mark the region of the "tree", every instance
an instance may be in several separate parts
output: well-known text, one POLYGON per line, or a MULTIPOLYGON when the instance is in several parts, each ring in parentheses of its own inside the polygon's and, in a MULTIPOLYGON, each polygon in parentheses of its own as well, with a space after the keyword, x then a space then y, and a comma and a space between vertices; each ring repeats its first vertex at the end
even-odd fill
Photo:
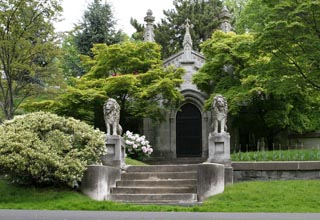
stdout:
POLYGON ((301 1, 286 0, 278 3, 269 3, 264 2, 265 5, 269 7, 270 13, 266 19, 267 23, 263 31, 257 35, 257 46, 261 52, 261 53, 271 57, 271 58, 268 64, 268 71, 271 75, 278 71, 279 77, 290 77, 297 81, 302 81, 307 85, 303 86, 306 88, 310 87, 320 92, 320 67, 319 63, 320 51, 320 2, 311 0, 301 1))
MULTIPOLYGON (((244 16, 242 15, 246 6, 248 2, 248 0, 224 0, 224 3, 228 8, 233 16, 233 21, 232 21, 234 28, 238 28, 237 27, 236 23, 237 25, 239 18, 240 17, 244 16)), ((237 29, 236 31, 238 31, 237 29)))
MULTIPOLYGON (((166 58, 183 49, 182 44, 185 31, 184 25, 187 18, 191 20, 191 22, 194 26, 191 32, 194 50, 200 50, 200 44, 211 36, 212 32, 217 29, 220 24, 219 16, 222 8, 222 2, 218 0, 207 0, 209 1, 199 0, 190 1, 182 0, 173 0, 174 9, 165 10, 164 12, 165 18, 161 20, 161 22, 155 26, 155 41, 162 46, 162 57, 166 58)), ((134 39, 138 39, 142 40, 142 32, 141 27, 143 26, 134 19, 132 19, 131 24, 135 27, 137 32, 133 35, 134 39)))
POLYGON ((92 50, 94 57, 89 57, 84 61, 90 70, 87 74, 78 79, 74 79, 69 88, 52 103, 49 101, 31 104, 28 109, 40 108, 43 110, 51 110, 61 115, 70 116, 83 120, 105 131, 102 107, 108 97, 115 98, 121 107, 121 111, 120 124, 127 130, 138 132, 143 118, 149 117, 155 120, 162 120, 166 110, 175 107, 183 98, 178 88, 182 82, 183 69, 176 69, 172 68, 164 69, 160 56, 160 46, 155 43, 147 42, 126 42, 112 45, 100 44, 95 44, 92 50))
POLYGON ((82 22, 76 27, 74 36, 74 40, 77 48, 80 54, 92 56, 91 49, 94 43, 105 43, 108 45, 114 44, 123 41, 125 35, 121 31, 117 31, 115 28, 116 23, 113 16, 110 4, 106 2, 103 5, 99 0, 94 0, 90 5, 89 3, 88 9, 84 13, 82 22))
POLYGON ((38 92, 34 90, 44 87, 48 78, 54 78, 54 74, 58 74, 57 68, 54 68, 56 54, 58 50, 53 33, 54 29, 52 24, 59 14, 61 8, 57 0, 48 1, 46 0, 3 0, 0 3, 0 66, 1 73, 0 82, 0 107, 3 112, 5 119, 11 119, 19 106, 28 96, 38 92))
MULTIPOLYGON (((230 112, 233 116, 232 120, 233 126, 240 127, 240 133, 253 133, 257 140, 263 138, 267 140, 267 145, 271 148, 275 135, 282 131, 292 131, 301 133, 314 130, 320 127, 319 112, 319 94, 317 95, 314 90, 309 89, 301 79, 291 77, 285 73, 269 71, 272 58, 271 54, 257 53, 256 46, 257 40, 254 35, 248 34, 238 35, 234 33, 225 33, 218 31, 213 34, 212 38, 206 41, 203 45, 203 52, 208 61, 205 64, 194 77, 194 81, 200 89, 214 96, 217 93, 222 93, 228 98, 230 112)), ((208 106, 211 99, 209 99, 207 105, 208 106)), ((241 144, 248 144, 248 141, 241 144)))
MULTIPOLYGON (((182 82, 182 78, 183 70, 171 68, 165 69, 162 66, 162 62, 160 56, 160 48, 157 44, 148 42, 127 42, 108 46, 104 44, 98 44, 93 47, 94 59, 88 61, 92 66, 90 71, 83 78, 87 83, 91 80, 95 81, 104 82, 104 90, 108 97, 116 98, 121 107, 121 122, 124 127, 131 130, 138 131, 137 125, 141 125, 142 119, 148 117, 157 120, 163 119, 164 113, 164 109, 174 108, 178 102, 183 99, 181 93, 177 89, 182 82)), ((96 85, 96 82, 91 85, 96 85)))
POLYGON ((81 55, 78 50, 75 43, 73 33, 71 33, 66 36, 64 36, 64 37, 61 48, 62 57, 61 58, 61 64, 60 64, 64 75, 67 79, 71 77, 77 77, 81 76, 85 74, 85 69, 82 64, 81 61, 81 55))

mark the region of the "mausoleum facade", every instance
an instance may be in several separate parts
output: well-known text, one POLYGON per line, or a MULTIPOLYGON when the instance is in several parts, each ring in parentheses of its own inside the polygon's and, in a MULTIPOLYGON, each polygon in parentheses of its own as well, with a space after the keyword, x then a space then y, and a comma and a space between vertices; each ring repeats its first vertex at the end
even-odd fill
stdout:
MULTIPOLYGON (((164 67, 173 66, 186 69, 183 78, 184 81, 180 88, 180 92, 184 95, 184 100, 178 108, 166 113, 165 121, 160 123, 147 119, 144 120, 143 131, 151 143, 154 149, 154 157, 169 158, 167 159, 178 158, 200 157, 204 159, 208 158, 208 137, 211 130, 211 111, 204 111, 204 102, 208 99, 208 95, 200 91, 195 84, 192 83, 192 76, 205 64, 205 57, 200 53, 192 49, 192 39, 190 34, 190 30, 193 26, 188 18, 184 24, 185 32, 183 43, 183 50, 164 60, 164 67)), ((145 36, 144 41, 154 41, 152 25, 149 25, 155 20, 150 9, 145 18, 146 23, 145 36)), ((230 26, 223 21, 222 30, 227 31, 231 30, 230 26)))

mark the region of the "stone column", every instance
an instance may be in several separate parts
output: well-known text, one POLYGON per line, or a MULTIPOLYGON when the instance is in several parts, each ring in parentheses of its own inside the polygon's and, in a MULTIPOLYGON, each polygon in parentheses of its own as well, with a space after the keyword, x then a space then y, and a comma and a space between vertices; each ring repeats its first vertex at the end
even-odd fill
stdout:
POLYGON ((117 135, 106 135, 106 154, 101 157, 101 162, 102 160, 103 165, 110 166, 118 168, 123 168, 125 165, 125 146, 124 141, 122 137, 117 135))
POLYGON ((209 146, 209 153, 208 162, 225 164, 226 165, 230 165, 230 134, 226 132, 221 133, 217 133, 213 132, 209 134, 208 142, 209 146))

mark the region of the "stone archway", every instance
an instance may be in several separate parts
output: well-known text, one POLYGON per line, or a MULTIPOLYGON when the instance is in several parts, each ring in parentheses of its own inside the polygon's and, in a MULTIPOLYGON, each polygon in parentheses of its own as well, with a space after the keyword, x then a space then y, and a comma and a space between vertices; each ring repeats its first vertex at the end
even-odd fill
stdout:
POLYGON ((202 120, 201 111, 194 105, 190 103, 185 103, 177 113, 176 118, 176 157, 202 157, 202 120))

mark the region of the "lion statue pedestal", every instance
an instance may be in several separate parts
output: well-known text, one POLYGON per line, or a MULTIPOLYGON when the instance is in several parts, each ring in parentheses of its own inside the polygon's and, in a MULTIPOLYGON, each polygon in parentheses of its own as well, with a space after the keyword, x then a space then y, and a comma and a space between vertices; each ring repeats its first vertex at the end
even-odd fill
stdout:
POLYGON ((209 134, 209 141, 208 139, 209 147, 209 156, 207 162, 225 164, 225 165, 229 165, 231 164, 230 157, 230 134, 226 132, 222 133, 215 133, 213 132, 209 134))
POLYGON ((122 133, 122 129, 119 123, 120 117, 120 107, 118 103, 117 103, 115 99, 109 98, 105 103, 103 107, 104 116, 106 127, 106 154, 101 157, 102 163, 103 165, 115 167, 119 168, 123 168, 125 165, 125 146, 123 138, 121 137, 122 133))
POLYGON ((121 168, 125 167, 125 146, 124 141, 122 137, 117 135, 106 135, 106 151, 107 153, 101 157, 102 164, 106 166, 110 166, 114 167, 121 168))
POLYGON ((220 163, 227 165, 231 165, 230 158, 230 135, 227 131, 227 125, 226 127, 227 119, 227 115, 228 107, 226 99, 221 95, 216 95, 213 100, 212 109, 212 131, 209 135, 208 139, 209 149, 208 147, 209 155, 207 162, 220 163))

